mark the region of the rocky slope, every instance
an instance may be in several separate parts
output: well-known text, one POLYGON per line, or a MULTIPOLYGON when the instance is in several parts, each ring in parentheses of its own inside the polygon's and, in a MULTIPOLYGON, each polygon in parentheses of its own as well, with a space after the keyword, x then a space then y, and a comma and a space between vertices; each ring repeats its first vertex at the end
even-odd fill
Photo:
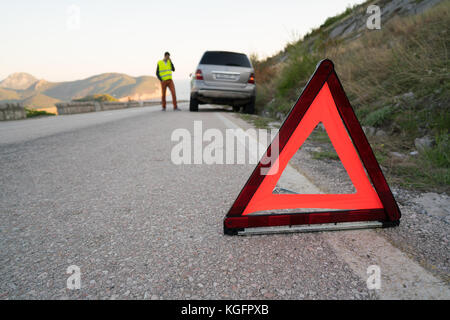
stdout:
MULTIPOLYGON (((329 18, 319 27, 297 41, 291 42, 278 54, 263 60, 253 59, 257 83, 257 109, 262 115, 283 120, 297 99, 319 61, 325 58, 333 60, 337 72, 359 120, 363 126, 378 160, 385 169, 390 181, 406 188, 450 192, 450 96, 450 84, 448 51, 450 15, 450 1, 428 0, 383 0, 367 2, 346 10, 342 14, 329 18), (366 22, 369 16, 367 9, 370 4, 379 4, 381 11, 381 30, 366 29, 366 22)), ((330 153, 326 149, 320 156, 325 157, 330 153)))

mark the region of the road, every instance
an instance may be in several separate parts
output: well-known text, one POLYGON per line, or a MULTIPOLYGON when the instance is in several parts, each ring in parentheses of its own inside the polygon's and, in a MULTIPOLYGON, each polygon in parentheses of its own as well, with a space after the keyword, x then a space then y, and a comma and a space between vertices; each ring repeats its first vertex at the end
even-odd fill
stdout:
MULTIPOLYGON (((203 120, 203 129, 216 128, 222 131, 231 127, 250 127, 247 123, 223 109, 209 109, 196 113, 187 112, 187 105, 181 105, 182 112, 161 112, 158 107, 150 107, 0 123, 0 225, 0 299, 309 299, 450 298, 448 285, 430 273, 403 252, 390 244, 381 234, 371 230, 233 237, 223 235, 222 220, 255 165, 174 165, 171 160, 171 151, 175 143, 170 140, 173 130, 181 128, 193 129, 193 120, 203 120), (375 264, 380 266, 382 277, 381 290, 367 289, 367 267, 375 264), (79 266, 81 274, 81 290, 68 290, 66 269, 72 265, 79 266)), ((290 168, 290 178, 306 179, 299 173, 290 168)), ((315 188, 313 180, 307 188, 315 188)))

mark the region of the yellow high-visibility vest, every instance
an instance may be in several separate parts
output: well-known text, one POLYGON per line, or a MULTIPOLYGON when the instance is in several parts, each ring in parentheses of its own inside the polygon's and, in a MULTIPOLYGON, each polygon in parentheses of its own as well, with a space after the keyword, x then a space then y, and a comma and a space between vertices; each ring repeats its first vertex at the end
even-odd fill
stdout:
POLYGON ((164 60, 160 60, 158 63, 159 69, 159 75, 163 81, 166 80, 172 79, 172 65, 170 60, 167 61, 167 64, 164 60))

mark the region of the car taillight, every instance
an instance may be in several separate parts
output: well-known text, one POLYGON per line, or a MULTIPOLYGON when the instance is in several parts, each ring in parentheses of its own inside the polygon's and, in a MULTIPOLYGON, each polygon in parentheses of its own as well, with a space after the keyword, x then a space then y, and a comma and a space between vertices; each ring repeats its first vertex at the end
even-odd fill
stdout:
POLYGON ((195 73, 196 80, 203 80, 203 77, 202 72, 199 68, 196 72, 196 75, 195 73))
POLYGON ((249 78, 248 83, 253 84, 255 83, 255 77, 253 73, 252 73, 249 78))

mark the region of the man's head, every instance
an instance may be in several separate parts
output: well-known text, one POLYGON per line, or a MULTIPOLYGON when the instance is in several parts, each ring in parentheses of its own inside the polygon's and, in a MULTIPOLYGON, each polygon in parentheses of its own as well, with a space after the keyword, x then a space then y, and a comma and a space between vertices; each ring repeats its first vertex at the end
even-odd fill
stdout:
POLYGON ((164 60, 167 61, 169 58, 170 60, 170 53, 169 52, 165 52, 164 56, 164 60))

